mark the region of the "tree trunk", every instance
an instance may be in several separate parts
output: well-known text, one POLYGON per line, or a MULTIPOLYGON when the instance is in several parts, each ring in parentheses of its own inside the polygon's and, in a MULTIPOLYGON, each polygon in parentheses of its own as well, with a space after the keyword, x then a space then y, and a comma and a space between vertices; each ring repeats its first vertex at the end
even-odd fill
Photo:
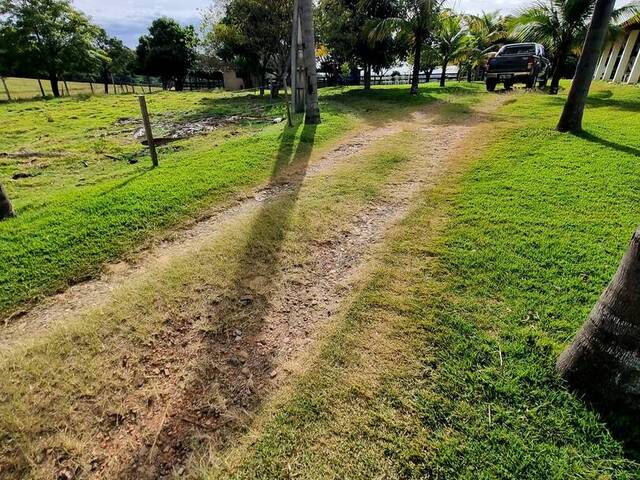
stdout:
POLYGON ((422 49, 423 43, 422 35, 420 33, 416 33, 415 39, 414 52, 414 61, 412 77, 412 82, 410 92, 411 95, 417 95, 419 90, 419 77, 421 58, 422 49))
POLYGON ((433 73, 433 68, 428 68, 430 69, 425 70, 425 82, 428 83, 430 82, 432 73, 433 73))
POLYGON ((445 58, 442 67, 442 71, 440 79, 440 87, 445 87, 446 83, 446 73, 448 65, 448 60, 449 59, 445 58))
POLYGON ((581 56, 577 65, 575 74, 561 118, 557 127, 557 131, 579 133, 582 129, 582 121, 586 102, 599 57, 601 55, 615 3, 615 0, 598 0, 595 6, 592 21, 587 33, 581 56))
POLYGON ((57 74, 55 73, 49 72, 49 79, 53 96, 57 98, 58 97, 60 97, 59 85, 58 84, 57 74))
POLYGON ((563 39, 559 47, 552 76, 552 80, 550 85, 549 92, 554 95, 558 93, 559 89, 559 83, 561 79, 565 64, 566 58, 569 52, 570 46, 570 39, 563 39))
POLYGON ((467 71, 467 82, 472 82, 472 78, 473 70, 471 65, 469 65, 467 71))
POLYGON ((617 272, 595 306, 573 343, 561 354, 556 366, 559 372, 572 388, 586 395, 590 399, 608 405, 612 403, 640 409, 640 229, 634 234, 629 248, 623 258, 617 272))
POLYGON ((306 69, 307 76, 306 107, 305 124, 312 125, 316 125, 321 123, 317 87, 318 83, 317 76, 315 50, 315 40, 313 10, 313 0, 300 0, 301 12, 301 25, 304 53, 304 62, 306 69))
POLYGON ((10 201, 2 184, 0 184, 0 221, 4 220, 11 217, 16 216, 10 201))
POLYGON ((43 98, 46 97, 46 94, 43 87, 42 82, 40 78, 37 79, 40 91, 43 98))
POLYGON ((370 90, 371 88, 371 67, 369 64, 365 64, 364 67, 364 89, 366 90, 370 90))

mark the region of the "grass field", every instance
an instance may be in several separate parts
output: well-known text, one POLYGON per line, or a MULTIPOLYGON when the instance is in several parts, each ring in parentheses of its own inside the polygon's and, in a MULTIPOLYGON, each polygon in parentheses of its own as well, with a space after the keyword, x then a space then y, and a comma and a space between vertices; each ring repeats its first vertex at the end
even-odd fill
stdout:
POLYGON ((640 128, 638 89, 598 84, 594 89, 586 116, 584 136, 561 135, 553 131, 563 100, 543 95, 521 95, 500 111, 499 119, 511 122, 497 143, 474 159, 475 166, 463 178, 455 177, 435 195, 426 196, 389 243, 383 266, 375 273, 302 379, 264 411, 244 443, 221 458, 204 460, 198 478, 294 478, 637 479, 640 468, 640 436, 634 420, 601 415, 566 390, 554 372, 554 360, 571 339, 614 272, 640 217, 640 142, 636 133, 640 128))
MULTIPOLYGON (((132 135, 139 117, 137 100, 133 97, 106 96, 17 103, 0 105, 0 115, 4 129, 0 144, 0 174, 19 216, 0 225, 0 257, 6 260, 0 274, 0 312, 13 309, 29 299, 63 288, 70 283, 96 274, 104 263, 117 258, 151 235, 187 219, 210 206, 230 199, 242 189, 266 180, 277 157, 283 124, 272 125, 272 119, 285 117, 283 103, 248 94, 165 92, 148 96, 148 106, 156 126, 156 136, 162 135, 168 124, 185 124, 205 118, 224 120, 232 116, 248 118, 222 125, 206 135, 199 135, 159 148, 161 168, 152 169, 141 145, 132 135), (16 174, 26 174, 30 177, 11 180, 16 174)), ((314 136, 318 147, 350 130, 385 116, 402 116, 407 109, 442 98, 457 90, 478 91, 474 87, 453 87, 444 91, 431 87, 419 98, 410 98, 401 88, 381 90, 374 98, 363 97, 356 92, 341 94, 339 90, 326 90, 322 99, 324 110, 323 123, 314 136)))
MULTIPOLYGON (((113 293, 112 301, 54 328, 46 335, 0 354, 0 429, 0 472, 11 478, 50 478, 68 470, 83 475, 120 470, 108 463, 140 450, 150 459, 163 426, 190 408, 248 426, 231 442, 218 432, 201 431, 184 475, 190 478, 233 478, 636 479, 640 470, 640 437, 636 419, 602 414, 566 390, 554 371, 555 359, 572 338, 613 273, 640 216, 640 139, 640 102, 637 88, 595 84, 580 137, 553 131, 564 98, 523 92, 507 97, 497 112, 480 114, 484 123, 457 154, 456 168, 413 202, 409 216, 393 229, 368 269, 291 375, 254 415, 228 406, 215 377, 226 368, 213 353, 227 328, 261 328, 260 306, 269 303, 269 285, 278 274, 277 264, 304 271, 310 258, 341 235, 350 219, 367 211, 419 167, 429 144, 418 132, 445 127, 437 122, 397 131, 329 174, 312 177, 283 197, 235 220, 207 239, 197 251, 158 266, 113 293), (255 310, 214 317, 220 302, 237 300, 249 284, 255 292, 255 310), (197 395, 184 407, 174 397, 192 383, 197 395), (147 438, 134 428, 148 421, 147 438)), ((246 119, 162 148, 160 169, 151 169, 130 133, 137 106, 116 98, 67 99, 0 106, 11 132, 0 139, 0 152, 65 152, 61 156, 0 157, 2 181, 24 170, 36 176, 6 182, 20 217, 0 224, 0 258, 9 260, 0 275, 0 308, 10 309, 97 270, 106 261, 121 256, 150 238, 294 166, 313 166, 349 130, 370 130, 439 100, 439 117, 454 125, 492 98, 478 86, 461 84, 442 90, 430 84, 417 99, 408 96, 405 88, 377 88, 369 93, 358 90, 325 90, 321 99, 324 123, 317 128, 273 124, 270 119, 283 115, 282 106, 251 95, 156 94, 148 98, 158 126, 215 117, 242 116, 246 119)))
MULTIPOLYGON (((10 94, 13 100, 19 100, 32 99, 42 97, 42 93, 37 79, 13 77, 6 77, 5 81, 10 94)), ((77 82, 67 81, 66 88, 64 82, 60 81, 59 86, 60 94, 74 96, 83 95, 100 95, 104 94, 104 85, 100 83, 77 82)), ((41 79, 42 88, 46 96, 53 96, 50 83, 47 79, 41 79)), ((134 93, 131 86, 124 87, 118 84, 116 88, 117 93, 134 93)), ((6 92, 0 83, 0 100, 7 100, 6 92)), ((161 87, 151 87, 151 92, 161 91, 161 87)), ((136 93, 141 93, 141 86, 135 88, 136 93)), ((109 85, 109 92, 113 94, 113 85, 109 85)), ((145 94, 149 92, 149 87, 145 86, 144 89, 145 94)))

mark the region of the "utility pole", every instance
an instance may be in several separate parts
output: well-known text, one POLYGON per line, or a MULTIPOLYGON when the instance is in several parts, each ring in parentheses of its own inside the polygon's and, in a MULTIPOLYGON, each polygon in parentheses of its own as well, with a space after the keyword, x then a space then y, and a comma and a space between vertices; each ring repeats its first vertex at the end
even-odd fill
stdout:
POLYGON ((305 124, 310 125, 316 125, 321 123, 320 113, 318 101, 316 61, 315 52, 315 38, 313 14, 313 0, 299 0, 301 13, 300 14, 303 45, 304 62, 306 77, 305 104, 306 108, 305 120, 305 124))
POLYGON ((306 80, 305 75, 305 69, 302 45, 302 35, 300 23, 301 18, 300 11, 301 13, 300 0, 294 0, 293 23, 291 43, 291 76, 292 98, 292 111, 296 113, 303 113, 305 108, 304 101, 305 84, 306 80))

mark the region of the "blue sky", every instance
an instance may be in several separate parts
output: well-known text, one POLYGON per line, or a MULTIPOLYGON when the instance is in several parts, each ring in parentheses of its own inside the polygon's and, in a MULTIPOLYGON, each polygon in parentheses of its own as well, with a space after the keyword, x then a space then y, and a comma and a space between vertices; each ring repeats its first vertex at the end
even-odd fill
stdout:
MULTIPOLYGON (((105 28, 108 33, 122 39, 128 46, 135 47, 139 36, 145 33, 150 23, 153 19, 163 15, 171 17, 183 24, 198 24, 200 19, 200 10, 207 8, 212 0, 74 0, 75 6, 92 17, 94 21, 105 28)), ((461 11, 473 13, 484 11, 502 10, 506 13, 512 13, 533 0, 450 0, 450 5, 461 11)), ((620 0, 619 4, 625 3, 620 0)))

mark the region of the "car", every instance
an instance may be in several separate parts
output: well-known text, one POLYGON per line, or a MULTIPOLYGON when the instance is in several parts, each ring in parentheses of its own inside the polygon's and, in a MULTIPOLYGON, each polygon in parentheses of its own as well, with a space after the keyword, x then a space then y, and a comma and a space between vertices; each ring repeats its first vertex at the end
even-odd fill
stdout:
POLYGON ((499 83, 503 83, 505 89, 509 89, 516 83, 523 83, 528 88, 535 88, 536 83, 540 89, 545 87, 550 76, 551 64, 546 57, 544 46, 536 43, 518 43, 503 46, 493 58, 489 58, 486 67, 486 87, 488 91, 493 92, 499 83))

